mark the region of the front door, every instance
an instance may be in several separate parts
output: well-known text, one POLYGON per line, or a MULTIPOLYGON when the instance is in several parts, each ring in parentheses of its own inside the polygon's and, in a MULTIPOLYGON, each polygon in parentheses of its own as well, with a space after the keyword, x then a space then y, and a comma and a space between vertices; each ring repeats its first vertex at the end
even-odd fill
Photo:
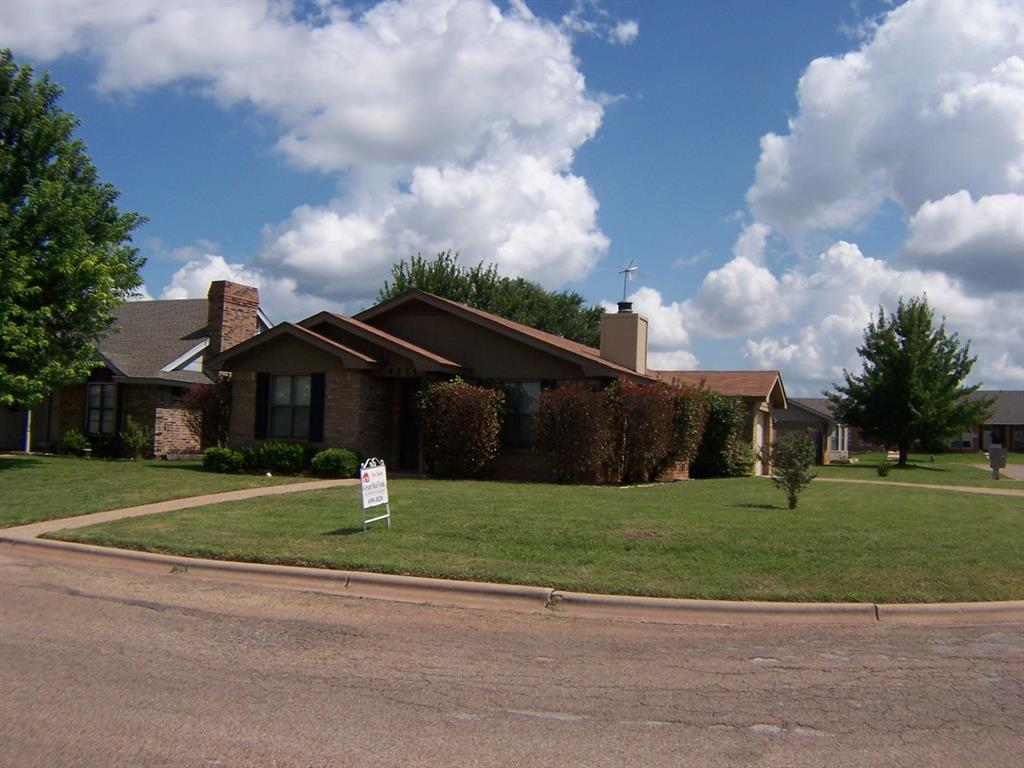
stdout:
POLYGON ((419 472, 420 444, 420 429, 418 404, 419 380, 408 379, 400 381, 399 420, 399 471, 414 472, 419 472))

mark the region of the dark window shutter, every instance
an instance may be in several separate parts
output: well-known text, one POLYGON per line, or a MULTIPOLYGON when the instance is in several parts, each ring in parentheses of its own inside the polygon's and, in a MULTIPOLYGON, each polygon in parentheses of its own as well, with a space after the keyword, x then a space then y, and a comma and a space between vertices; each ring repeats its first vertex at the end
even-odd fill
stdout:
POLYGON ((309 438, 309 442, 323 442, 324 434, 325 390, 325 373, 312 373, 311 378, 311 388, 309 438))
POLYGON ((268 433, 270 390, 270 373, 257 373, 256 384, 255 416, 254 435, 255 439, 263 439, 267 437, 268 433))

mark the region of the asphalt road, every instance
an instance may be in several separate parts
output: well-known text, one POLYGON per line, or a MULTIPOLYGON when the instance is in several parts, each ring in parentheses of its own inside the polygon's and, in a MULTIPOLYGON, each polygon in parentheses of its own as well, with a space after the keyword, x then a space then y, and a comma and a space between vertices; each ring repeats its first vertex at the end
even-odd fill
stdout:
POLYGON ((277 589, 256 583, 204 581, 189 573, 157 573, 122 567, 48 559, 7 548, 0 550, 0 766, 100 766, 894 766, 1018 766, 1024 746, 1024 628, 1019 624, 953 625, 664 625, 402 604, 277 589))

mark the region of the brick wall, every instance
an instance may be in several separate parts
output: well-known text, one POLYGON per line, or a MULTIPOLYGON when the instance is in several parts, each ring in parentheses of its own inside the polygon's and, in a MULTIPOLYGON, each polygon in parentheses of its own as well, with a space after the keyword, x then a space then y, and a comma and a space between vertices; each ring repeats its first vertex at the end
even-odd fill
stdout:
POLYGON ((234 372, 231 378, 231 388, 232 406, 229 424, 229 444, 239 446, 254 444, 255 409, 256 391, 256 374, 247 372, 234 372))
POLYGON ((185 420, 185 411, 182 404, 183 389, 171 387, 157 387, 155 393, 153 453, 157 456, 164 456, 170 454, 197 454, 201 452, 200 440, 188 429, 185 420))
MULTIPOLYGON (((336 370, 325 373, 324 439, 317 447, 339 447, 355 449, 364 455, 384 458, 386 462, 397 462, 396 384, 391 380, 374 377, 361 372, 348 370, 336 370)), ((232 408, 230 424, 230 444, 235 445, 250 445, 254 443, 256 388, 256 373, 236 372, 232 378, 232 408)))

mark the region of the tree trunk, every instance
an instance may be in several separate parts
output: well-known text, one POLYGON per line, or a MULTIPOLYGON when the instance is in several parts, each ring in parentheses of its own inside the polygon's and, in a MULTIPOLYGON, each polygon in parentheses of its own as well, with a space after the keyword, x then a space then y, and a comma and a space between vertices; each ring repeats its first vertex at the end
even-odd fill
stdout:
POLYGON ((901 438, 898 443, 899 454, 898 465, 900 467, 905 467, 907 463, 907 457, 909 450, 909 439, 901 438))

